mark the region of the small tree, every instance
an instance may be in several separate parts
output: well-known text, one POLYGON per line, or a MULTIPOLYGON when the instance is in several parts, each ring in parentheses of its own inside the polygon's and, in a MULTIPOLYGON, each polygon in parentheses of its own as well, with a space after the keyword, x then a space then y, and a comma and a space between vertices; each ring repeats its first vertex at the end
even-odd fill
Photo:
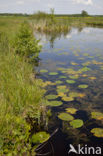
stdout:
POLYGON ((32 29, 31 29, 29 24, 27 22, 23 22, 25 23, 22 23, 18 33, 16 37, 15 42, 14 44, 16 53, 21 55, 24 56, 29 57, 29 56, 35 59, 36 58, 38 57, 40 49, 41 49, 41 46, 38 45, 39 40, 36 40, 33 34, 33 33, 32 29))
POLYGON ((88 15, 87 11, 83 10, 81 14, 83 17, 88 16, 88 15))

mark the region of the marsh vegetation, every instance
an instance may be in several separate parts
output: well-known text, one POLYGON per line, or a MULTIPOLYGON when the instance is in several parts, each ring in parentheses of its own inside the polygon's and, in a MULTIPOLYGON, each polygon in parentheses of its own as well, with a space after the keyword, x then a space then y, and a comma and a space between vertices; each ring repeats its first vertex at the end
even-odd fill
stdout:
POLYGON ((103 28, 99 28, 103 26, 103 17, 85 15, 71 16, 55 15, 53 8, 49 14, 39 12, 31 16, 0 16, 0 83, 1 81, 0 90, 0 155, 28 155, 35 155, 34 150, 38 144, 43 142, 49 138, 50 134, 56 127, 60 127, 67 136, 67 140, 71 139, 73 144, 80 143, 93 143, 95 139, 98 143, 102 143, 103 133, 103 113, 102 109, 103 103, 103 86, 102 88, 103 80, 103 49, 102 42, 103 28), (93 26, 98 26, 98 28, 91 27, 93 26))

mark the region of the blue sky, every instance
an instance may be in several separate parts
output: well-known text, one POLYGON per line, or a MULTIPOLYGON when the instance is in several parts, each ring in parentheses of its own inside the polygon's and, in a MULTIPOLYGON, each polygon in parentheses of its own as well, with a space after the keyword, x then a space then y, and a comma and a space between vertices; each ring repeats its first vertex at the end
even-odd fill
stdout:
POLYGON ((56 14, 68 14, 79 13, 82 11, 80 10, 85 10, 90 14, 102 14, 103 16, 103 0, 0 0, 0 12, 3 13, 5 12, 10 13, 33 13, 38 11, 39 10, 47 12, 51 11, 50 10, 50 8, 54 8, 56 14))

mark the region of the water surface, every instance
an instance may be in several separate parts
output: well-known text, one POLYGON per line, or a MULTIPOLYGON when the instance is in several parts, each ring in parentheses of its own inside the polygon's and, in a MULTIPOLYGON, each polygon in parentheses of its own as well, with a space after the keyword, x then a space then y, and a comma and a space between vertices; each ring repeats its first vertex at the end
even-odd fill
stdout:
POLYGON ((80 143, 91 143, 98 144, 103 143, 102 137, 97 137, 92 134, 91 131, 94 128, 103 128, 103 119, 93 119, 91 115, 92 112, 103 112, 103 28, 94 28, 88 27, 81 30, 72 27, 71 31, 64 35, 57 35, 47 36, 43 34, 35 34, 41 39, 41 43, 43 46, 42 51, 39 56, 40 60, 39 65, 36 70, 39 73, 38 78, 42 79, 44 82, 49 81, 53 84, 45 86, 46 92, 45 96, 53 94, 58 95, 57 88, 59 86, 65 86, 70 90, 65 93, 67 97, 71 93, 79 93, 80 96, 74 97, 74 99, 70 101, 65 101, 61 95, 56 98, 56 101, 62 101, 63 103, 62 105, 54 107, 55 106, 48 106, 52 113, 51 119, 49 121, 48 128, 51 133, 56 127, 60 127, 67 136, 67 139, 73 141, 71 142, 75 144, 80 143), (72 128, 70 125, 70 121, 63 121, 58 118, 58 115, 63 112, 67 113, 66 112, 66 108, 73 108, 77 109, 76 114, 72 115, 75 119, 79 119, 83 120, 84 124, 81 128, 72 128), (88 88, 80 88, 79 85, 86 85, 88 88), (67 83, 67 80, 72 80, 76 83, 67 83), (44 69, 48 72, 39 72, 44 69), (54 75, 50 74, 52 72, 57 72, 54 75), (59 82, 55 82, 59 80, 59 82))

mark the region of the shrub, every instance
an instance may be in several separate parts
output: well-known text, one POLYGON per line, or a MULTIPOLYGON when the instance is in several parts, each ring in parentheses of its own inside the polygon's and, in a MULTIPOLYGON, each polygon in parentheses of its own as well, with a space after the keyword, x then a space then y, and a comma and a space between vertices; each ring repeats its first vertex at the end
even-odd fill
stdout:
POLYGON ((39 40, 36 40, 33 34, 33 32, 28 23, 26 22, 25 22, 21 24, 19 31, 16 36, 14 45, 16 53, 22 55, 22 56, 31 57, 35 59, 36 58, 37 58, 41 49, 41 47, 39 44, 38 46, 39 40))

